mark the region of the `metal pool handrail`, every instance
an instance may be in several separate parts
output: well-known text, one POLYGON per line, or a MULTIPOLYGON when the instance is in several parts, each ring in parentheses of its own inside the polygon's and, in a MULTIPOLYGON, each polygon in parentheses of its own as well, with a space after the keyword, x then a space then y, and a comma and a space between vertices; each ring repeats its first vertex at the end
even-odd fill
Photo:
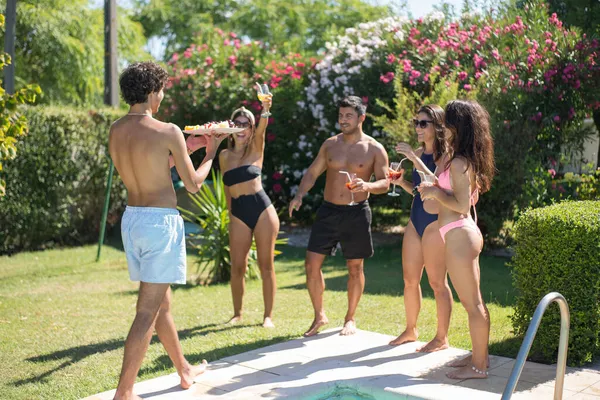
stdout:
POLYGON ((570 320, 569 308, 565 298, 559 292, 551 292, 545 296, 538 304, 526 333, 510 376, 501 398, 503 400, 509 400, 514 392, 519 378, 522 372, 526 359, 538 329, 543 315, 549 305, 553 302, 557 302, 560 309, 561 319, 561 323, 555 387, 554 394, 554 400, 562 400, 567 355, 570 320))

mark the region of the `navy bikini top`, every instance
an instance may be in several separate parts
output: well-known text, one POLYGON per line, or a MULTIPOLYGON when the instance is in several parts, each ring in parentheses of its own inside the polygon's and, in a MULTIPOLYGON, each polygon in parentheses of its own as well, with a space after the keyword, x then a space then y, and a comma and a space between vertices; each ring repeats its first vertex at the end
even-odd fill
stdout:
POLYGON ((244 165, 232 169, 225 172, 223 176, 223 181, 224 185, 229 186, 252 180, 256 178, 261 176, 261 168, 254 165, 244 165))

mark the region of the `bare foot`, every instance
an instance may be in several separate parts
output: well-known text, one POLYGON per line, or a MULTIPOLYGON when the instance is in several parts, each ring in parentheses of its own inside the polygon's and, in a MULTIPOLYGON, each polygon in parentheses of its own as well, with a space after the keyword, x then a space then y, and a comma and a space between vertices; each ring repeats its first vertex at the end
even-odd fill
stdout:
POLYGON ((418 332, 416 328, 414 329, 409 329, 407 328, 402 334, 395 339, 389 342, 389 345, 393 346, 397 346, 402 344, 416 341, 418 338, 418 332))
POLYGON ((227 323, 227 325, 234 325, 242 321, 242 317, 241 315, 237 316, 234 315, 227 323))
POLYGON ((352 335, 356 333, 356 324, 354 320, 349 320, 347 321, 346 321, 343 328, 340 333, 340 335, 345 336, 347 336, 352 335))
POLYGON ((453 371, 447 373, 446 376, 451 379, 457 379, 461 380, 470 379, 488 379, 488 372, 476 369, 473 365, 467 365, 457 370, 453 371))
POLYGON ((312 324, 308 331, 304 332, 304 337, 310 337, 316 335, 321 327, 327 324, 328 324, 328 320, 326 316, 323 316, 318 319, 315 319, 312 324))
MULTIPOLYGON (((457 360, 456 360, 448 364, 447 365, 447 366, 455 368, 460 368, 464 367, 468 365, 472 365, 472 355, 469 355, 461 359, 457 360)), ((487 368, 489 368, 489 358, 488 356, 487 364, 487 368)))
POLYGON ((144 400, 139 396, 132 393, 134 392, 128 392, 130 393, 121 394, 115 393, 113 400, 144 400))
POLYGON ((435 337, 435 338, 425 345, 421 347, 416 350, 418 352, 429 353, 446 349, 450 346, 449 345, 447 337, 442 339, 435 337))
POLYGON ((202 360, 201 364, 196 366, 188 365, 188 367, 184 369, 180 375, 181 381, 180 385, 184 389, 188 389, 192 386, 194 382, 194 378, 202 374, 206 371, 208 365, 206 360, 202 360))
POLYGON ((274 328, 275 326, 272 321, 270 317, 265 317, 264 321, 262 326, 266 328, 274 328))

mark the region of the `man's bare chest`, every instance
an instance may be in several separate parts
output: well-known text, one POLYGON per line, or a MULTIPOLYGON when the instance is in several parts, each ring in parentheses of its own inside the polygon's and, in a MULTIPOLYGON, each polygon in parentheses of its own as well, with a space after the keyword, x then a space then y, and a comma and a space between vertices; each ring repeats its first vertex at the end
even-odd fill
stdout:
POLYGON ((336 147, 329 150, 327 154, 327 162, 328 168, 335 169, 357 172, 362 171, 372 171, 374 163, 374 154, 370 151, 368 146, 356 144, 358 145, 336 147))

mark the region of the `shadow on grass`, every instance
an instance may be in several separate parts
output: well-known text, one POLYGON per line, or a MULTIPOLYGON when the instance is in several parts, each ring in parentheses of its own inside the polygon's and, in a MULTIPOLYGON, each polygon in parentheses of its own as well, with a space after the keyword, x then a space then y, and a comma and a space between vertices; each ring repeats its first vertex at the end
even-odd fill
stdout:
MULTIPOLYGON (((184 291, 201 288, 203 285, 187 283, 180 285, 172 285, 170 290, 174 293, 180 291, 184 291)), ((139 288, 134 290, 127 290, 115 292, 112 294, 115 296, 133 296, 137 297, 139 293, 139 288)), ((211 286, 225 285, 229 285, 229 282, 225 283, 221 283, 212 285, 211 286)))
MULTIPOLYGON (((43 363, 66 359, 63 363, 41 374, 25 379, 21 379, 11 383, 15 386, 19 386, 46 381, 54 373, 79 362, 92 355, 117 350, 124 347, 125 340, 115 339, 99 343, 77 346, 34 357, 27 358, 26 361, 34 363, 43 363)), ((286 335, 266 340, 262 340, 244 344, 234 345, 210 351, 204 354, 197 354, 185 355, 191 363, 198 363, 205 359, 209 361, 236 354, 283 341, 289 340, 292 336, 286 335)), ((230 325, 214 323, 178 331, 180 341, 193 337, 201 336, 226 331, 251 327, 256 325, 230 325)), ((166 354, 153 366, 142 372, 152 372, 169 368, 173 365, 166 354)), ((152 338, 151 343, 159 343, 156 333, 152 338)))
MULTIPOLYGON (((401 249, 397 246, 383 246, 375 249, 375 256, 365 261, 364 271, 365 275, 365 294, 382 294, 399 296, 403 295, 404 286, 401 261, 401 249)), ((513 306, 515 299, 515 293, 509 268, 506 265, 506 260, 498 257, 482 256, 480 260, 481 272, 481 292, 484 299, 487 303, 492 303, 502 306, 513 306)), ((327 257, 322 268, 325 280, 326 290, 337 291, 347 291, 347 275, 332 277, 328 277, 328 273, 335 271, 346 271, 345 261, 339 254, 333 257, 327 257)), ((276 259, 285 262, 292 262, 300 259, 303 264, 305 249, 288 248, 276 259)), ((424 271, 421 283, 423 296, 429 298, 435 298, 424 271)), ((306 285, 303 283, 279 288, 284 289, 307 290, 306 285)), ((300 268, 297 273, 304 276, 304 268, 300 268)), ((458 301, 457 295, 454 299, 458 301)))

